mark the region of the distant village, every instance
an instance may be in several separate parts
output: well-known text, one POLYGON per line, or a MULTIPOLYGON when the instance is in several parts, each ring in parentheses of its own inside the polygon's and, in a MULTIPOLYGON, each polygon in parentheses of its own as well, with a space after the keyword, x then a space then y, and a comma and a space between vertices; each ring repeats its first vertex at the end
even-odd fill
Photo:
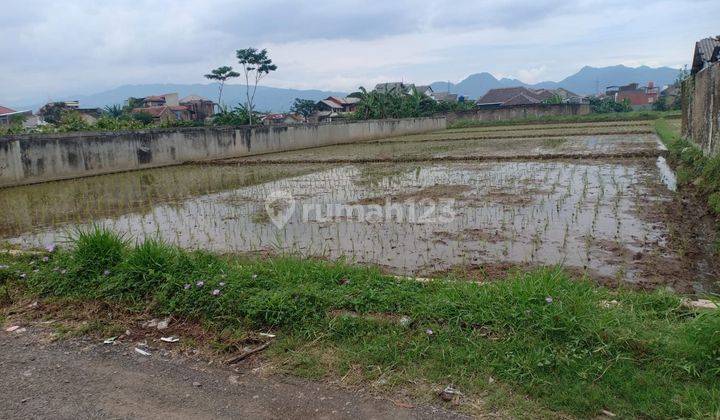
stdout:
MULTIPOLYGON (((382 83, 376 85, 373 91, 386 94, 401 95, 419 94, 438 102, 456 103, 461 102, 477 109, 530 106, 544 104, 584 104, 594 99, 622 103, 633 110, 651 109, 660 101, 668 105, 674 103, 681 93, 678 85, 658 87, 651 81, 642 86, 638 82, 622 86, 606 86, 604 93, 597 95, 580 95, 564 88, 552 89, 533 89, 522 86, 491 89, 480 98, 473 100, 457 94, 433 90, 431 86, 400 82, 382 83)), ((205 122, 220 110, 220 106, 212 100, 196 95, 179 98, 177 93, 165 93, 139 98, 129 98, 123 106, 130 109, 131 114, 145 119, 148 124, 165 125, 180 122, 205 122)), ((359 96, 351 95, 346 97, 330 96, 316 102, 311 114, 261 112, 256 115, 262 125, 273 125, 330 122, 349 118, 356 109, 361 100, 359 96)), ((105 112, 100 108, 83 108, 77 100, 47 103, 35 113, 31 110, 16 110, 0 105, 0 127, 21 120, 24 128, 31 129, 50 123, 59 112, 74 111, 88 124, 94 124, 105 112)))

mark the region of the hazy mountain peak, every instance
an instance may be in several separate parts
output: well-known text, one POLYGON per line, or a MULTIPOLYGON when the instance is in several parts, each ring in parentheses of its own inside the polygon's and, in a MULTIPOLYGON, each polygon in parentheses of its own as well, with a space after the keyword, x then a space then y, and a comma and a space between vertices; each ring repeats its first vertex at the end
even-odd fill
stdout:
MULTIPOLYGON (((598 90, 603 91, 606 86, 617 85, 623 85, 636 82, 642 84, 652 81, 658 86, 668 85, 674 82, 679 70, 667 67, 652 68, 645 65, 633 68, 620 64, 615 66, 600 67, 584 66, 576 73, 558 82, 550 81, 528 84, 516 79, 506 78, 498 79, 486 72, 473 74, 457 84, 450 84, 450 91, 473 98, 479 98, 489 90, 495 88, 518 86, 526 86, 532 88, 542 88, 551 89, 561 87, 580 94, 595 94, 598 90)), ((430 85, 436 90, 447 91, 448 87, 448 82, 437 82, 430 85)))

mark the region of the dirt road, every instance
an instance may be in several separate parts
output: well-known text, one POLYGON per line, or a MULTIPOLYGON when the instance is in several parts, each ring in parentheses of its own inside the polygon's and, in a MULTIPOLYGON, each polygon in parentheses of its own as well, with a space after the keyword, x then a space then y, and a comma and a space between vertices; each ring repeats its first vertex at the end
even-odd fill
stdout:
POLYGON ((27 418, 153 418, 192 419, 241 418, 263 419, 268 418, 351 418, 355 419, 386 418, 463 418, 459 414, 433 407, 402 408, 391 401, 349 391, 330 385, 277 375, 265 377, 247 371, 238 373, 226 366, 208 365, 207 361, 167 357, 158 352, 145 356, 135 353, 133 343, 106 345, 87 339, 73 339, 49 343, 41 330, 29 329, 24 332, 0 332, 0 419, 27 418))

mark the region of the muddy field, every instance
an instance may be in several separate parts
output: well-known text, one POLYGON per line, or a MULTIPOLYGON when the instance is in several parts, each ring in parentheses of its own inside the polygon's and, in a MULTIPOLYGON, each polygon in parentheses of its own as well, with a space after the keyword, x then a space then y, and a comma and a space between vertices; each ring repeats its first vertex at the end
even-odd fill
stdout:
POLYGON ((398 275, 430 276, 455 271, 484 280, 514 268, 563 264, 572 271, 586 273, 603 284, 626 284, 644 288, 669 287, 682 292, 714 291, 718 268, 709 249, 714 238, 706 237, 700 212, 693 220, 682 215, 696 211, 676 195, 674 176, 662 157, 663 148, 646 123, 635 122, 624 125, 616 123, 498 127, 459 130, 226 161, 218 165, 193 165, 104 176, 0 190, 0 205, 11 214, 0 223, 0 236, 12 246, 32 247, 61 242, 77 227, 101 222, 135 238, 157 236, 184 247, 229 252, 287 252, 373 264, 398 275), (559 156, 563 159, 535 160, 538 155, 559 156), (374 158, 382 163, 361 163, 353 160, 374 158), (419 162, 399 162, 413 156, 419 162), (442 160, 462 156, 465 161, 442 160))

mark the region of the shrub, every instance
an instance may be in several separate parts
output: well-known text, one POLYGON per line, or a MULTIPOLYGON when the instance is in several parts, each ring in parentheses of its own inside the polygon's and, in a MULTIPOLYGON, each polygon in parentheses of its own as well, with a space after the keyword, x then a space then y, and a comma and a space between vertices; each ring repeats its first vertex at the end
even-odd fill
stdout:
POLYGON ((589 100, 591 109, 593 113, 603 113, 624 112, 628 112, 632 111, 632 107, 627 99, 621 102, 617 102, 612 98, 607 97, 605 98, 597 98, 591 97, 589 100))
POLYGON ((151 124, 154 120, 153 116, 150 114, 146 112, 138 112, 132 114, 132 118, 143 125, 147 125, 151 124))
POLYGON ((217 125, 232 126, 248 125, 250 122, 249 114, 244 106, 240 105, 230 110, 223 108, 220 113, 216 114, 213 118, 213 124, 217 125))
POLYGON ((87 123, 77 111, 66 110, 61 113, 61 116, 58 127, 58 131, 63 132, 69 132, 86 131, 90 129, 91 125, 87 123))
POLYGON ((103 116, 96 123, 94 127, 96 129, 106 131, 132 130, 144 128, 144 124, 136 119, 126 116, 117 117, 103 116))

